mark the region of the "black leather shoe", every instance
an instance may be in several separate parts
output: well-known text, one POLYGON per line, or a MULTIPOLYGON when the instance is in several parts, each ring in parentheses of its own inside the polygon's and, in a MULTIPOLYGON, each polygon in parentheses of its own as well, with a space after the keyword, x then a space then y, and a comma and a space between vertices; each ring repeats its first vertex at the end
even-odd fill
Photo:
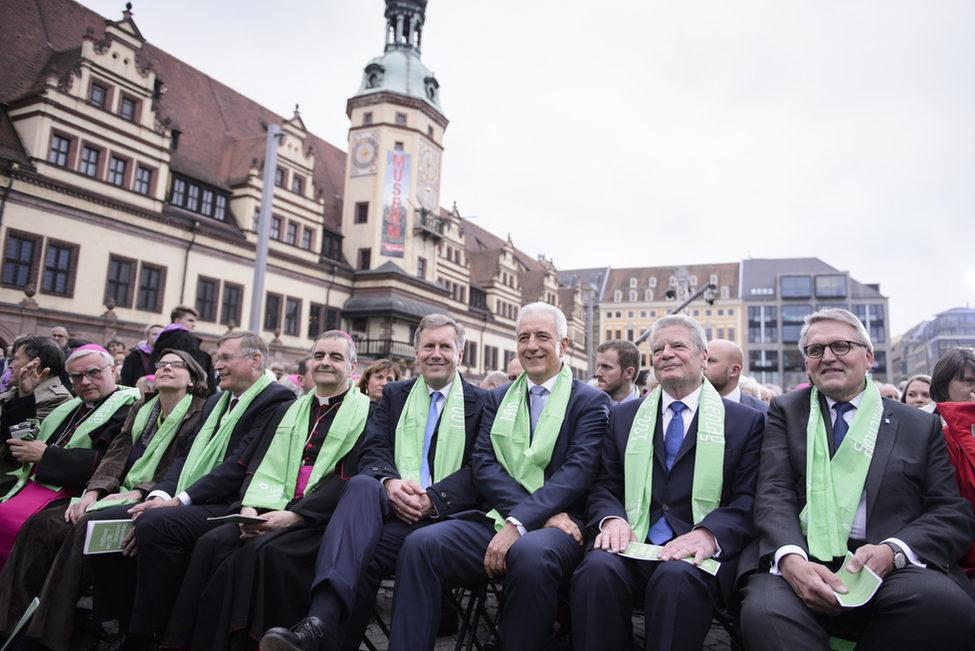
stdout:
POLYGON ((322 621, 315 617, 310 617, 303 620, 289 630, 282 627, 276 627, 268 630, 260 642, 260 651, 338 651, 338 644, 331 632, 327 631, 322 621))

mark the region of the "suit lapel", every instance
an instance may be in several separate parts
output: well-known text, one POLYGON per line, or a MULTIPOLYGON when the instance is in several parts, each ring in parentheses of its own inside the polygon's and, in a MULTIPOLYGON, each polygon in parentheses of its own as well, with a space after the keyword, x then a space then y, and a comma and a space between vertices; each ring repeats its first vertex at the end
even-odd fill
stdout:
POLYGON ((663 430, 662 405, 662 401, 658 404, 656 420, 654 431, 654 437, 653 446, 655 459, 661 469, 666 473, 666 459, 665 434, 663 430))
POLYGON ((869 532, 870 514, 874 512, 874 506, 878 497, 881 484, 886 472, 887 464, 892 451, 897 433, 898 421, 886 407, 878 430, 876 442, 865 482, 867 517, 867 528, 869 532))

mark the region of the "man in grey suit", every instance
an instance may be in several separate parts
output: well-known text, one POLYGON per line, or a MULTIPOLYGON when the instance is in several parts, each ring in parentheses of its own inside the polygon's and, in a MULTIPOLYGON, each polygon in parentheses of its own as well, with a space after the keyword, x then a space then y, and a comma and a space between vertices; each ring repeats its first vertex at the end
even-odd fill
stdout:
MULTIPOLYGON (((956 563, 975 537, 975 523, 970 504, 960 497, 938 419, 896 401, 881 398, 875 385, 865 377, 874 360, 871 340, 859 320, 847 310, 827 309, 808 316, 799 341, 813 386, 774 398, 769 411, 754 513, 758 541, 750 562, 755 571, 744 578, 744 600, 741 616, 746 649, 828 650, 830 633, 838 629, 859 631, 858 649, 975 649, 975 596, 956 563), (858 608, 842 608, 835 595, 848 590, 836 576, 848 551, 855 554, 845 569, 857 574, 865 565, 885 580, 868 603, 858 608)), ((739 568, 748 571, 744 554, 739 568)))
POLYGON ((708 362, 704 374, 722 397, 755 409, 767 416, 768 404, 757 398, 742 392, 738 385, 743 365, 743 354, 741 348, 732 341, 724 340, 713 340, 707 344, 708 362))

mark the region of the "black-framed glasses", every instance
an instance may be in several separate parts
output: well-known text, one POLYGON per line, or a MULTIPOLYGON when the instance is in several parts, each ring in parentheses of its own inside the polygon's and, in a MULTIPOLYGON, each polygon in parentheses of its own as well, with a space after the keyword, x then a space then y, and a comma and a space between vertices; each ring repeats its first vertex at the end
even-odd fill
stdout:
POLYGON ((803 350, 805 354, 808 358, 817 359, 823 357, 827 346, 833 354, 837 356, 843 356, 850 352, 853 346, 859 346, 865 348, 869 348, 865 345, 855 341, 839 340, 826 345, 818 344, 807 345, 803 350))
POLYGON ((95 381, 99 379, 104 369, 114 366, 114 364, 108 364, 100 368, 91 369, 83 373, 79 373, 69 374, 68 376, 72 384, 76 384, 81 381, 83 377, 87 377, 90 381, 95 381))
POLYGON ((174 369, 182 369, 187 367, 187 363, 180 360, 174 361, 160 361, 156 362, 154 366, 156 370, 161 370, 168 366, 172 367, 174 369))

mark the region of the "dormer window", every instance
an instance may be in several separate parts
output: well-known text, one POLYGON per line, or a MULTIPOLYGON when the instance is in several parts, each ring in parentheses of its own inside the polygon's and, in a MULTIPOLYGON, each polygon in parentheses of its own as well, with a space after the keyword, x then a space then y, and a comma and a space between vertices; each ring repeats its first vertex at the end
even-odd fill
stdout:
POLYGON ((225 222, 228 205, 228 196, 217 189, 186 178, 174 177, 169 202, 172 206, 177 206, 185 210, 204 215, 225 222))
POLYGON ((285 171, 281 168, 276 168, 275 173, 275 178, 274 185, 280 187, 284 187, 285 181, 285 171))
POLYGON ((302 195, 304 190, 304 178, 296 174, 292 178, 292 191, 297 194, 302 195))
POLYGON ((384 74, 384 67, 378 64, 370 64, 365 69, 365 80, 367 88, 379 88, 383 82, 384 74))

